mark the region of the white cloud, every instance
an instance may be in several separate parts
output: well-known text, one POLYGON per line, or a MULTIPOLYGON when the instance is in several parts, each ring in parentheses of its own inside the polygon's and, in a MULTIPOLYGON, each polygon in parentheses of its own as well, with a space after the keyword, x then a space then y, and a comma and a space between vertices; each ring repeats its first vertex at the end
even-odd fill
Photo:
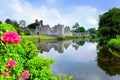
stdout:
MULTIPOLYGON (((85 26, 86 28, 95 27, 97 26, 97 20, 96 22, 97 18, 98 12, 96 9, 89 6, 80 6, 74 7, 70 9, 69 13, 62 14, 55 8, 48 8, 47 6, 43 5, 38 8, 36 8, 31 4, 28 2, 24 0, 10 0, 12 1, 7 0, 4 0, 0 2, 4 4, 3 5, 0 9, 1 12, 0 13, 1 16, 0 17, 5 18, 3 19, 9 18, 17 20, 19 20, 23 19, 27 21, 27 23, 31 23, 32 22, 36 19, 40 19, 44 20, 45 25, 46 24, 49 24, 53 26, 54 25, 60 23, 66 25, 70 25, 70 26, 74 25, 75 22, 78 22, 81 26, 85 26)), ((53 1, 53 2, 56 0, 47 0, 49 1, 53 1)))
POLYGON ((77 22, 78 21, 81 26, 84 26, 89 28, 89 27, 94 27, 97 26, 97 22, 96 21, 97 21, 97 18, 99 18, 97 17, 98 16, 98 12, 96 8, 93 8, 89 6, 78 6, 78 7, 73 8, 73 12, 71 14, 72 17, 71 18, 73 18, 73 20, 77 22), (74 19, 75 18, 75 19, 74 19))

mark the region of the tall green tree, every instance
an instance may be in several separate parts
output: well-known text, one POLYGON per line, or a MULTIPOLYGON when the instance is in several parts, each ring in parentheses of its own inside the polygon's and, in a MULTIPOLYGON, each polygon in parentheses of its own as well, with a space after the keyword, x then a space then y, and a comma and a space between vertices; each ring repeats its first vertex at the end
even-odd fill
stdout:
POLYGON ((74 24, 72 28, 75 30, 77 30, 80 26, 78 22, 76 22, 75 25, 74 24))
POLYGON ((12 20, 8 18, 5 20, 5 23, 10 24, 12 24, 12 20))
POLYGON ((86 32, 85 28, 81 26, 82 27, 80 27, 76 30, 74 31, 77 32, 86 32))
POLYGON ((12 23, 13 26, 17 28, 20 27, 17 21, 15 20, 13 20, 12 23))
POLYGON ((72 26, 73 30, 73 32, 85 32, 86 31, 84 27, 79 25, 79 23, 77 21, 74 26, 73 24, 73 28, 72 26))
POLYGON ((25 27, 26 25, 26 21, 24 20, 20 20, 19 26, 21 27, 25 27))
POLYGON ((108 40, 112 38, 115 38, 117 34, 120 34, 120 8, 113 8, 111 9, 107 12, 106 12, 103 14, 99 16, 99 29, 98 27, 99 34, 102 39, 104 39, 108 40))
POLYGON ((94 28, 90 28, 87 30, 89 33, 90 34, 96 34, 97 32, 98 31, 94 28))

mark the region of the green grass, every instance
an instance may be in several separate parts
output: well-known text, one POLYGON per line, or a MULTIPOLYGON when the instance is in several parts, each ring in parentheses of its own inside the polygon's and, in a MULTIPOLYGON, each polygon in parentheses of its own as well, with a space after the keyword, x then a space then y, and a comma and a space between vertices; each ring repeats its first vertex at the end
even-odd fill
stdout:
POLYGON ((21 36, 21 37, 33 42, 33 43, 37 44, 35 43, 41 43, 42 41, 42 43, 53 40, 57 40, 57 38, 52 36, 44 35, 23 35, 25 36, 21 36))
POLYGON ((114 38, 116 39, 112 39, 108 42, 108 46, 109 45, 117 49, 120 49, 120 38, 114 38))
POLYGON ((58 38, 51 36, 45 35, 41 35, 39 36, 40 40, 56 40, 58 38))
POLYGON ((30 36, 32 35, 28 36, 25 35, 20 37, 27 39, 25 40, 31 41, 36 44, 36 43, 40 42, 40 40, 39 36, 32 36, 34 35, 30 36))

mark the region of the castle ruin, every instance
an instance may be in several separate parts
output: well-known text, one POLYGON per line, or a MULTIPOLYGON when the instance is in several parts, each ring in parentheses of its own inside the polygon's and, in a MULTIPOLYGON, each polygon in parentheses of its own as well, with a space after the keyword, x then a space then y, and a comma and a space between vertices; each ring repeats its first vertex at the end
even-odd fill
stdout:
MULTIPOLYGON (((36 23, 39 25, 34 28, 36 29, 30 28, 29 29, 32 35, 46 35, 58 37, 67 36, 88 36, 88 33, 86 32, 82 33, 78 33, 72 32, 71 31, 69 27, 64 27, 64 25, 60 24, 58 24, 51 28, 49 25, 44 25, 42 20, 38 21, 36 18, 35 23, 36 23)), ((24 29, 25 31, 25 28, 24 29)))

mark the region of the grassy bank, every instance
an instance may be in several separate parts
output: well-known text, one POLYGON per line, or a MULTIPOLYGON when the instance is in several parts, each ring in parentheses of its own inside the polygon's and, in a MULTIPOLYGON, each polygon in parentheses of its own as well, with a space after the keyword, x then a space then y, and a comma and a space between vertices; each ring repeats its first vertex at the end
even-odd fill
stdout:
POLYGON ((40 40, 39 36, 33 35, 25 36, 27 35, 23 36, 20 37, 24 38, 29 41, 33 41, 33 43, 38 42, 40 42, 40 40))
POLYGON ((114 38, 116 39, 111 39, 108 43, 108 45, 115 49, 119 50, 120 52, 120 38, 114 38))
POLYGON ((52 36, 44 35, 40 35, 39 38, 41 40, 56 40, 57 38, 52 36))
POLYGON ((36 35, 26 35, 21 37, 24 38, 30 41, 34 41, 32 42, 35 43, 35 44, 39 42, 44 42, 53 40, 57 40, 57 38, 52 36, 44 35, 38 35, 40 36, 36 35))

